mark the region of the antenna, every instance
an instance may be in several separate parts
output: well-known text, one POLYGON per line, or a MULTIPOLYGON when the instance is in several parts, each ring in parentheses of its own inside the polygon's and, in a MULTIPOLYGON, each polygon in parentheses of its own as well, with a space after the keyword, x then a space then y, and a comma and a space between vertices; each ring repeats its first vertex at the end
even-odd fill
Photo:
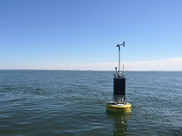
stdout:
POLYGON ((123 40, 123 44, 119 44, 118 43, 116 47, 118 47, 118 71, 120 74, 120 46, 123 45, 124 48, 125 46, 125 42, 123 40))

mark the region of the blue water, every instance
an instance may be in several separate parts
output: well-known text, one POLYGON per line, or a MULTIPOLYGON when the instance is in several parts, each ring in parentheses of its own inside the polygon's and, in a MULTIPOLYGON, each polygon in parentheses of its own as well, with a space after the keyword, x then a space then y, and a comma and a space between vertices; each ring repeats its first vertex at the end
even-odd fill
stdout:
POLYGON ((182 136, 182 72, 126 72, 127 85, 127 91, 126 100, 132 104, 132 113, 123 115, 109 114, 105 113, 105 104, 110 100, 112 100, 113 72, 79 71, 57 71, 11 70, 0 70, 0 135, 5 136, 58 136, 79 136, 83 135, 92 136, 155 136, 182 136))

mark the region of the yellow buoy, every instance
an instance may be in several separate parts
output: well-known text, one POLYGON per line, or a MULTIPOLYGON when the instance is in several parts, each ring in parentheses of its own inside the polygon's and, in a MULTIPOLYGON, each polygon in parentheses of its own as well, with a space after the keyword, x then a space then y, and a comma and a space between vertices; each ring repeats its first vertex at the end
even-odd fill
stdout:
POLYGON ((116 66, 115 68, 116 72, 114 75, 113 82, 113 101, 110 101, 110 102, 106 104, 106 111, 111 113, 116 112, 123 113, 127 113, 131 112, 131 104, 126 102, 125 103, 126 85, 126 76, 125 78, 126 74, 124 72, 124 64, 123 66, 123 70, 121 73, 120 68, 120 46, 123 45, 121 46, 125 47, 125 42, 122 43, 124 44, 117 44, 116 48, 117 46, 118 48, 119 54, 118 69, 119 67, 118 71, 116 66))
POLYGON ((119 112, 123 113, 127 113, 131 112, 131 104, 129 103, 119 104, 111 103, 107 103, 106 106, 106 111, 111 113, 114 112, 118 112, 121 113, 119 112))

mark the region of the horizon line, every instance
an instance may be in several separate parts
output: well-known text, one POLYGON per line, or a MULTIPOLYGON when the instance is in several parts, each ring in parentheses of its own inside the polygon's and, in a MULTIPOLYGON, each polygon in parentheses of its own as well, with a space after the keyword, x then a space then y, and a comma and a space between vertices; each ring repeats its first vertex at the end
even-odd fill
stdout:
MULTIPOLYGON (((23 70, 32 71, 30 70, 35 71, 114 71, 115 73, 115 70, 91 70, 87 69, 89 70, 85 70, 79 69, 81 70, 77 69, 73 70, 74 69, 19 69, 13 68, 15 69, 11 68, 13 69, 9 68, 11 69, 0 69, 1 71, 5 70, 9 71, 13 70, 11 71, 15 70, 20 71, 22 70, 23 72, 23 70)), ((124 71, 120 71, 123 72, 182 72, 182 70, 126 70, 124 71)))

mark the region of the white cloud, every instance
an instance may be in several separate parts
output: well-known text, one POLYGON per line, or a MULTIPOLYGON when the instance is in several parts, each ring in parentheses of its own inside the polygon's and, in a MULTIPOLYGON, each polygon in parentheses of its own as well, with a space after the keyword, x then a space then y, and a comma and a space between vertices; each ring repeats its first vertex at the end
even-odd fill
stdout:
MULTIPOLYGON (((182 57, 178 57, 180 58, 170 58, 157 60, 141 61, 125 61, 125 70, 167 70, 171 71, 175 70, 180 71, 182 70, 182 57)), ((72 64, 60 64, 44 67, 47 69, 53 69, 76 70, 114 70, 114 68, 118 65, 117 62, 104 62, 99 63, 90 63, 72 64)))
MULTIPOLYGON (((179 58, 170 58, 157 60, 139 61, 125 61, 125 70, 145 70, 143 71, 150 70, 158 70, 177 71, 182 71, 182 57, 177 57, 179 58)), ((118 62, 102 62, 100 63, 89 63, 71 64, 42 64, 41 66, 25 65, 22 64, 17 67, 14 67, 12 66, 7 69, 42 69, 61 70, 114 70, 117 65, 118 62)), ((3 68, 6 69, 8 68, 3 68)))
POLYGON ((182 70, 182 57, 178 57, 180 58, 170 58, 157 60, 143 61, 130 61, 126 62, 126 69, 129 70, 167 70, 171 71, 175 70, 180 71, 182 70))

